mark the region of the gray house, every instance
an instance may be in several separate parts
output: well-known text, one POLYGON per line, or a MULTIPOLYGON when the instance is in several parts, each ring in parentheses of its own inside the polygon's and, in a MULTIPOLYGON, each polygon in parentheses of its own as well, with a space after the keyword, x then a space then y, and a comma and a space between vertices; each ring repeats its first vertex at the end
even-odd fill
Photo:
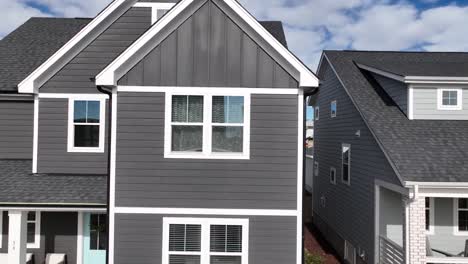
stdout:
POLYGON ((318 87, 318 78, 288 50, 281 22, 257 22, 236 0, 183 0, 179 1, 115 0, 94 19, 31 19, 0 42, 0 228, 0 263, 22 264, 31 259, 36 263, 64 258, 71 264, 129 263, 194 264, 302 263, 302 215, 304 124, 304 94, 318 87))
POLYGON ((347 263, 468 263, 468 151, 468 53, 324 51, 318 71, 321 82, 318 93, 310 102, 315 108, 315 146, 313 175, 313 221, 347 263))

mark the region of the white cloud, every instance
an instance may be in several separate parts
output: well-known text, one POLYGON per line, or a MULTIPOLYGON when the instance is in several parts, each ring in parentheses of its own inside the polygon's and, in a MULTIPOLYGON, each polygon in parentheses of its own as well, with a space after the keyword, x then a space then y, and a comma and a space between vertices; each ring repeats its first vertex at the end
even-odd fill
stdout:
POLYGON ((93 17, 99 12, 107 5, 112 1, 109 0, 35 0, 34 2, 38 3, 42 5, 47 6, 52 13, 57 16, 68 17, 93 17))
POLYGON ((23 3, 19 1, 5 0, 0 0, 0 6, 2 21, 0 24, 0 38, 1 38, 23 23, 29 18, 35 16, 35 17, 40 16, 47 16, 47 14, 42 12, 39 10, 30 7, 23 3))

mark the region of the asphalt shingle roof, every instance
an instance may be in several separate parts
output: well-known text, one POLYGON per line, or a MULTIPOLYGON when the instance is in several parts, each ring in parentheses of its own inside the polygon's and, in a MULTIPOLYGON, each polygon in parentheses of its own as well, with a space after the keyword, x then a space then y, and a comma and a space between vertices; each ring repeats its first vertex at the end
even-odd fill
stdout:
POLYGON ((50 204, 104 206, 107 200, 107 177, 104 175, 63 175, 31 174, 32 160, 0 160, 0 204, 50 204))
POLYGON ((365 62, 369 65, 386 65, 411 63, 421 61, 430 62, 434 70, 439 62, 440 68, 464 62, 468 63, 468 53, 385 52, 325 51, 326 55, 364 119, 389 157, 390 162, 394 164, 397 173, 406 181, 435 182, 468 182, 468 121, 424 120, 409 120, 403 112, 394 104, 389 104, 381 87, 367 78, 365 71, 358 68, 355 64, 365 62))

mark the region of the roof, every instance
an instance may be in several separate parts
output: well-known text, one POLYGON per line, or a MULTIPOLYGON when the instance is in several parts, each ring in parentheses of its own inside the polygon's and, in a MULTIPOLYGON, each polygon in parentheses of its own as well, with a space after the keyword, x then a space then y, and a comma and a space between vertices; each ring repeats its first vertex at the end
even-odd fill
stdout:
POLYGON ((92 20, 90 19, 58 18, 32 18, 0 41, 0 92, 11 92, 15 93, 17 90, 17 84, 27 77, 31 72, 45 61, 87 24, 92 20))
POLYGON ((106 205, 107 197, 107 177, 104 175, 65 175, 35 174, 31 174, 32 160, 0 160, 0 180, 1 184, 0 193, 0 204, 30 204, 75 205, 102 206, 106 205))
MULTIPOLYGON (((90 18, 32 18, 0 41, 0 93, 17 93, 17 85, 56 52, 77 33, 93 19, 90 18)), ((281 21, 264 21, 260 23, 282 44, 287 47, 286 39, 281 21)))
POLYGON ((468 130, 468 121, 428 120, 409 120, 396 104, 389 104, 387 96, 381 87, 371 79, 367 79, 366 72, 356 66, 357 62, 365 62, 376 65, 384 65, 388 61, 396 63, 409 63, 416 60, 425 61, 432 60, 450 64, 450 60, 461 63, 460 58, 465 58, 468 63, 468 53, 431 53, 391 52, 325 51, 325 54, 353 102, 389 160, 402 180, 406 181, 427 182, 468 182, 468 130))

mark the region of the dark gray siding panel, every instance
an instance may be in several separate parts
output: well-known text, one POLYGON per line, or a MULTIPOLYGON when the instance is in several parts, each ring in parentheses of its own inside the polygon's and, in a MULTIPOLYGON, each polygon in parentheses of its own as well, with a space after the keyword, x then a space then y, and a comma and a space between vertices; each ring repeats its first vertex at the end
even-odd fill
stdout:
MULTIPOLYGON (((115 264, 148 264, 159 263, 162 258, 162 241, 163 217, 195 217, 206 218, 211 216, 195 216, 165 215, 134 215, 116 214, 115 250, 115 264)), ((296 263, 296 217, 260 216, 248 216, 244 217, 232 216, 216 216, 219 218, 249 218, 249 263, 261 264, 280 263, 296 263)))
POLYGON ((164 159, 164 125, 165 97, 164 93, 119 93, 117 123, 116 202, 118 206, 217 208, 287 209, 296 209, 297 173, 297 95, 251 95, 251 141, 250 146, 251 156, 250 160, 207 160, 185 159, 164 159))
MULTIPOLYGON (((373 240, 374 226, 370 220, 374 218, 374 180, 379 179, 393 184, 400 185, 399 181, 392 168, 339 81, 330 67, 323 65, 323 82, 320 87, 317 101, 320 108, 320 119, 314 123, 314 136, 315 160, 319 162, 319 176, 314 178, 313 192, 314 198, 314 212, 333 232, 325 230, 326 234, 336 233, 340 237, 351 242, 356 248, 360 247, 367 252, 369 258, 368 263, 373 263, 374 239, 373 240), (349 186, 341 182, 341 143, 351 143, 351 185, 349 186), (330 167, 335 167, 337 174, 337 185, 331 185, 329 177, 330 167), (337 118, 330 118, 330 104, 332 100, 337 100, 337 118), (325 208, 319 203, 323 196, 326 200, 325 208), (355 136, 360 129, 361 137, 355 136)), ((331 242, 339 241, 338 237, 331 242)))
POLYGON ((399 107, 407 116, 408 113, 408 86, 404 83, 391 79, 385 77, 377 74, 371 74, 374 78, 387 93, 399 107))
POLYGON ((120 85, 140 85, 141 80, 136 80, 129 78, 135 74, 139 75, 143 72, 143 83, 147 86, 174 86, 217 87, 234 87, 297 88, 299 84, 295 80, 237 25, 211 1, 208 1, 167 38, 143 59, 144 71, 141 70, 141 64, 137 65, 118 81, 120 85), (154 79, 153 75, 164 77, 154 79), (162 51, 162 56, 157 55, 162 51))
POLYGON ((0 159, 32 159, 33 135, 33 127, 34 105, 33 101, 0 101, 0 159))
MULTIPOLYGON (((106 174, 107 170, 107 153, 72 153, 67 152, 68 120, 68 99, 47 99, 41 98, 39 105, 39 123, 38 146, 38 173, 45 173, 92 174, 106 174)), ((107 152, 107 146, 104 150, 107 152)), ((107 138, 104 140, 107 142, 107 138)))
POLYGON ((41 92, 60 93, 96 93, 97 91, 94 82, 91 80, 128 47, 151 26, 151 8, 134 7, 130 9, 90 44, 48 81, 41 88, 41 92))

